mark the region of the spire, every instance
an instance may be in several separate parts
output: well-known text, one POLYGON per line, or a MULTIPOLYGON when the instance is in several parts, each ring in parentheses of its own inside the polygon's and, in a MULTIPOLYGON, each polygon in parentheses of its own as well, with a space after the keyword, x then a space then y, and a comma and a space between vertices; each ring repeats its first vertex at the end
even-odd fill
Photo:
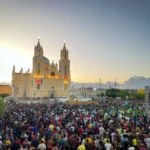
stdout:
POLYGON ((40 36, 38 36, 38 41, 37 46, 41 47, 40 40, 40 36))
POLYGON ((20 73, 23 73, 23 68, 21 68, 20 73))
POLYGON ((13 65, 13 73, 15 73, 15 65, 13 65))
POLYGON ((66 50, 65 39, 64 42, 63 50, 66 50))

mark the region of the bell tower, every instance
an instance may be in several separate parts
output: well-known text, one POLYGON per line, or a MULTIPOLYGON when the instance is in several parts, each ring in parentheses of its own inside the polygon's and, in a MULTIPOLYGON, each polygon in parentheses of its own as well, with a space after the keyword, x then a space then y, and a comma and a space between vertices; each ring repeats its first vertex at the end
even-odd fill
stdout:
POLYGON ((43 72, 44 62, 42 61, 44 56, 43 48, 40 43, 40 39, 38 37, 38 40, 37 45, 34 46, 34 50, 33 65, 33 69, 32 72, 34 77, 35 75, 39 77, 40 76, 41 76, 43 72))
POLYGON ((38 43, 37 44, 34 48, 34 56, 43 56, 44 55, 43 52, 43 48, 40 43, 40 39, 38 39, 38 43))
POLYGON ((60 55, 61 57, 59 63, 59 69, 61 77, 67 80, 70 80, 70 60, 68 58, 68 50, 66 48, 65 42, 63 48, 61 51, 60 55))

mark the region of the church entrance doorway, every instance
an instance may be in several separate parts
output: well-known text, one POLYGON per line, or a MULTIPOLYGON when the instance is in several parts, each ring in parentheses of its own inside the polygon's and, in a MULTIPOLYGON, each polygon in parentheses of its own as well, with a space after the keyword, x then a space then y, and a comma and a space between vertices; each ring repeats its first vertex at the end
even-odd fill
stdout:
POLYGON ((50 98, 53 98, 51 99, 55 98, 55 90, 53 86, 50 91, 50 98))
POLYGON ((54 92, 53 94, 52 92, 50 98, 52 98, 53 100, 54 96, 54 92))

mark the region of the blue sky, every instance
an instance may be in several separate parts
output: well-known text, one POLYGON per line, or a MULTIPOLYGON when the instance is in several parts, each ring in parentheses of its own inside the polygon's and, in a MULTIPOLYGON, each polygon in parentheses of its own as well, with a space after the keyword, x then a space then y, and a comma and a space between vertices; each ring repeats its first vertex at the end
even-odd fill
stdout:
POLYGON ((71 76, 73 81, 84 82, 97 82, 100 77, 102 82, 113 81, 116 77, 118 82, 123 82, 133 75, 137 75, 141 76, 150 77, 150 8, 150 1, 148 0, 141 1, 141 0, 76 0, 28 0, 24 1, 14 0, 0 0, 0 18, 1 22, 0 27, 0 66, 1 72, 0 77, 0 81, 11 82, 11 75, 12 67, 14 63, 18 72, 23 67, 25 72, 29 67, 32 71, 32 61, 34 49, 34 46, 37 42, 37 37, 40 36, 44 49, 45 56, 49 58, 50 62, 54 61, 58 62, 60 58, 60 51, 63 46, 63 41, 66 40, 66 45, 69 51, 71 63, 71 76))

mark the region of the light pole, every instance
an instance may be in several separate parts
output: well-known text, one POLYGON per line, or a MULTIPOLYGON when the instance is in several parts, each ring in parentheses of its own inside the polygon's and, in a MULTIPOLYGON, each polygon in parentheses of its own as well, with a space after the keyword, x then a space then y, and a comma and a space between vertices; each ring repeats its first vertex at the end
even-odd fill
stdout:
POLYGON ((99 78, 99 89, 101 89, 101 78, 99 78))
POLYGON ((115 89, 117 86, 117 82, 115 77, 115 89))

